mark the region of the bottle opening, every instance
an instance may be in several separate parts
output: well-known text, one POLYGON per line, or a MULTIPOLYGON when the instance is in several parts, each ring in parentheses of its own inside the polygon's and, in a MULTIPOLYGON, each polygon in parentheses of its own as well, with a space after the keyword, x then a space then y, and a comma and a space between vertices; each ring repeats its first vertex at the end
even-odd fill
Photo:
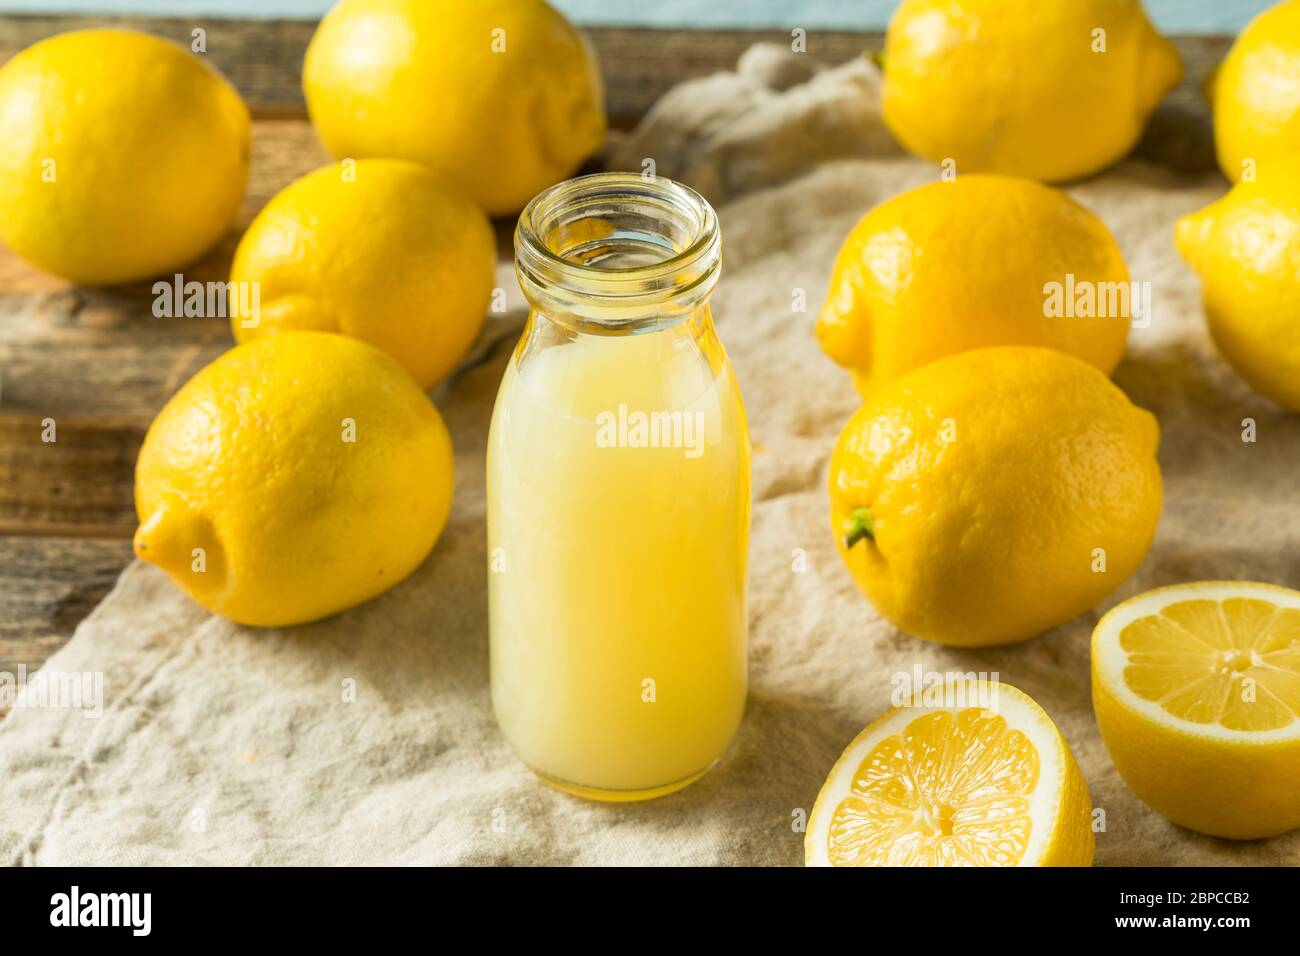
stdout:
POLYGON ((553 187, 535 197, 522 213, 515 234, 516 270, 522 289, 533 307, 549 317, 622 329, 678 319, 696 310, 714 289, 720 267, 720 236, 716 214, 700 194, 674 181, 628 173, 605 173, 576 178, 553 187))

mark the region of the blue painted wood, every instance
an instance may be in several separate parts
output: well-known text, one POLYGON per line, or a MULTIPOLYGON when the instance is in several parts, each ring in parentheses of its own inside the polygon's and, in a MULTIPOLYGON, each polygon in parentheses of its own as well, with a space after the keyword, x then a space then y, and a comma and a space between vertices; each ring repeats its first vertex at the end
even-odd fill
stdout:
MULTIPOLYGON (((672 0, 551 0, 579 23, 605 25, 715 28, 720 29, 801 27, 805 28, 882 30, 898 0, 672 0)), ((332 5, 332 0, 0 0, 0 13, 86 13, 130 15, 316 19, 332 5)), ((1272 5, 1275 0, 1146 0, 1146 7, 1162 32, 1185 34, 1235 34, 1252 16, 1272 5)), ((1066 2, 1070 0, 1042 0, 1046 2, 1066 2)))

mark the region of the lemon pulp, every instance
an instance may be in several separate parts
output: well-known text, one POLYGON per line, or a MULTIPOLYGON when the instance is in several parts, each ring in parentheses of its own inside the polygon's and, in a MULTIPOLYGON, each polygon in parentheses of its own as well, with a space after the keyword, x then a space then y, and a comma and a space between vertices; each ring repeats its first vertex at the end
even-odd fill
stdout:
POLYGON ((1222 600, 1196 599, 1179 601, 1129 623, 1120 633, 1120 645, 1127 657, 1122 679, 1136 696, 1157 704, 1169 715, 1194 724, 1216 724, 1238 731, 1267 731, 1289 726, 1300 714, 1300 609, 1283 607, 1258 597, 1230 597, 1222 600))
POLYGON ((828 830, 828 855, 833 865, 1011 866, 1020 863, 1028 848, 1032 829, 1031 797, 1040 779, 1039 751, 1023 732, 1010 727, 1004 718, 980 707, 956 712, 938 711, 913 719, 901 732, 879 741, 855 771, 850 794, 837 804, 828 830))

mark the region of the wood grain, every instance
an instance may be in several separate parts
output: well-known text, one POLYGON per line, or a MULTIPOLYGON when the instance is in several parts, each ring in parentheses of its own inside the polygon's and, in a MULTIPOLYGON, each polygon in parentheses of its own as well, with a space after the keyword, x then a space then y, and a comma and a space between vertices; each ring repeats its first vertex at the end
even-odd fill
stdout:
POLYGON ((75 628, 111 588, 121 570, 132 557, 129 541, 51 537, 39 538, 0 536, 0 658, 0 671, 15 675, 20 664, 32 672, 69 639, 75 628))
MULTIPOLYGON (((152 313, 151 283, 112 289, 84 290, 39 272, 0 248, 0 670, 39 665, 70 636, 78 620, 93 608, 131 557, 129 539, 135 526, 131 484, 135 458, 150 420, 175 389, 232 343, 225 320, 156 318, 152 313), (42 440, 49 420, 54 422, 56 442, 42 440)), ((329 161, 306 118, 298 71, 315 24, 296 21, 251 22, 213 19, 0 16, 0 64, 31 43, 66 30, 108 25, 138 29, 188 44, 196 26, 206 30, 207 55, 240 89, 255 116, 250 186, 236 227, 206 258, 185 269, 186 279, 225 279, 239 234, 269 197, 296 178, 329 161)), ((597 28, 587 30, 605 72, 608 111, 615 129, 630 128, 667 89, 685 79, 732 68, 740 54, 756 41, 791 42, 784 31, 667 31, 597 28)), ((1156 162, 1187 172, 1214 168, 1208 112, 1198 90, 1201 79, 1228 49, 1225 38, 1182 38, 1177 41, 1187 67, 1187 79, 1154 116, 1136 152, 1156 162)), ((807 55, 830 65, 881 47, 880 34, 812 30, 807 37, 807 55)), ((501 254, 508 255, 513 222, 496 223, 501 254)))
POLYGON ((145 428, 128 420, 115 420, 103 415, 89 419, 82 416, 39 417, 7 412, 0 416, 0 535, 27 536, 71 535, 129 539, 136 525, 132 503, 134 462, 145 428))

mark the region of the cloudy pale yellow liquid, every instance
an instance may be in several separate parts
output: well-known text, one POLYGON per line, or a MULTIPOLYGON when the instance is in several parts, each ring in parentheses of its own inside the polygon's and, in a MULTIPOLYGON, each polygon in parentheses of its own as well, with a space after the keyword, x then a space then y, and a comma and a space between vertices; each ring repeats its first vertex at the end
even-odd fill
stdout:
POLYGON ((725 750, 742 716, 747 686, 745 576, 749 514, 749 444, 739 392, 709 323, 695 336, 685 321, 672 328, 635 335, 580 336, 510 363, 494 412, 488 456, 488 506, 492 695, 499 724, 520 758, 549 782, 581 795, 603 799, 640 799, 678 790, 705 772, 725 750), (702 425, 697 447, 626 447, 640 438, 629 430, 621 447, 601 412, 616 413, 621 403, 628 412, 681 412, 702 425))

